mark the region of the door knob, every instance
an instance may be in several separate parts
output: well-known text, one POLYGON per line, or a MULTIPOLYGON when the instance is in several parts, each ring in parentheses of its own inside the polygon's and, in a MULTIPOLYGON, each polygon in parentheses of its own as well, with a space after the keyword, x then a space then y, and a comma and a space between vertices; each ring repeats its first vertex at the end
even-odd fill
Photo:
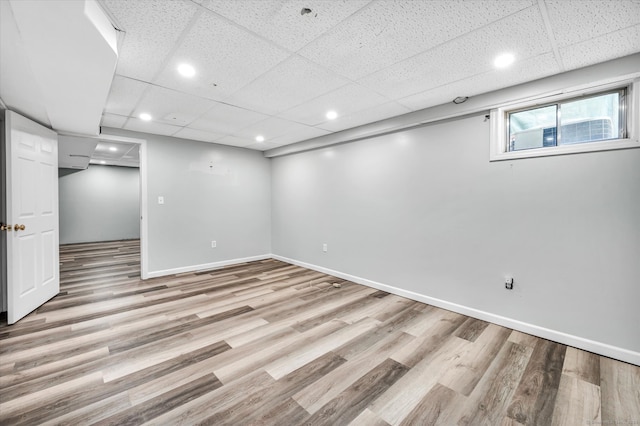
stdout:
POLYGON ((12 226, 13 225, 9 225, 1 224, 0 227, 0 231, 11 231, 13 229, 12 226))
POLYGON ((25 225, 23 224, 21 225, 14 225, 14 230, 16 231, 21 230, 25 230, 25 225))

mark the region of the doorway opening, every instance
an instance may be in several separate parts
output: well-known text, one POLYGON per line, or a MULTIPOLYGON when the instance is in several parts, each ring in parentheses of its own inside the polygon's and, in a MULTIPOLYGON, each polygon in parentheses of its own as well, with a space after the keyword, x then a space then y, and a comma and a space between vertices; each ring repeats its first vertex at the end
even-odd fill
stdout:
POLYGON ((122 240, 129 247, 139 241, 140 275, 143 280, 148 276, 147 264, 146 177, 146 141, 142 139, 102 134, 96 137, 84 137, 61 134, 59 140, 60 151, 59 160, 59 201, 60 223, 60 246, 94 244, 99 247, 102 242, 106 246, 122 240))

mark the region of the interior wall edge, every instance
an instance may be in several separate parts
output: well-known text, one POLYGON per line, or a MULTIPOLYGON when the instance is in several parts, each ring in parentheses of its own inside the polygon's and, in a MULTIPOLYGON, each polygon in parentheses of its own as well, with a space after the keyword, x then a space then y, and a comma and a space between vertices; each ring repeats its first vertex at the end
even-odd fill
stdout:
POLYGON ((273 259, 310 269, 393 294, 478 319, 486 321, 505 327, 546 339, 632 364, 640 367, 640 353, 623 348, 569 334, 506 317, 428 296, 346 273, 275 254, 272 254, 273 259))

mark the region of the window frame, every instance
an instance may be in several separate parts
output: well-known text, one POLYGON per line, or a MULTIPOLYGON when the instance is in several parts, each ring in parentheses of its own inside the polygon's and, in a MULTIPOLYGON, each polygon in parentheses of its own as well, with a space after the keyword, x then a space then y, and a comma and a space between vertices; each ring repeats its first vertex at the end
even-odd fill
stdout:
POLYGON ((591 152, 635 148, 640 147, 638 133, 640 106, 640 79, 636 79, 603 84, 592 84, 589 88, 567 90, 562 93, 501 106, 490 111, 491 130, 490 141, 490 161, 496 161, 591 152), (623 138, 553 146, 509 151, 508 147, 509 139, 509 121, 508 114, 587 98, 613 92, 622 89, 626 90, 626 99, 623 106, 623 118, 625 125, 625 134, 623 138))

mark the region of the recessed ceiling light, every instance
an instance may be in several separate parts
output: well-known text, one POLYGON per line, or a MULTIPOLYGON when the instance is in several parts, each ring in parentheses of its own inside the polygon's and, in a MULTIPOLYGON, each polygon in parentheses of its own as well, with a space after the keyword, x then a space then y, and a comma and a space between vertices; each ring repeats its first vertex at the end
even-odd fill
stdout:
POLYGON ((109 146, 109 150, 113 152, 117 151, 117 147, 112 147, 114 146, 110 147, 109 146))
POLYGON ((185 77, 189 77, 189 78, 194 76, 196 72, 194 67, 188 64, 184 63, 183 63, 178 66, 178 71, 181 75, 185 77))
POLYGON ((153 118, 152 117, 150 114, 146 113, 141 113, 139 116, 140 119, 145 121, 149 121, 153 118))
POLYGON ((338 115, 336 111, 332 110, 331 110, 326 113, 326 118, 330 120, 336 119, 338 115))
POLYGON ((494 61, 494 66, 497 68, 504 68, 510 65, 514 62, 515 58, 513 54, 509 53, 505 53, 496 57, 494 61))
POLYGON ((263 137, 265 136, 259 135, 257 136, 255 137, 257 138, 255 138, 257 142, 264 142, 265 138, 263 137))

